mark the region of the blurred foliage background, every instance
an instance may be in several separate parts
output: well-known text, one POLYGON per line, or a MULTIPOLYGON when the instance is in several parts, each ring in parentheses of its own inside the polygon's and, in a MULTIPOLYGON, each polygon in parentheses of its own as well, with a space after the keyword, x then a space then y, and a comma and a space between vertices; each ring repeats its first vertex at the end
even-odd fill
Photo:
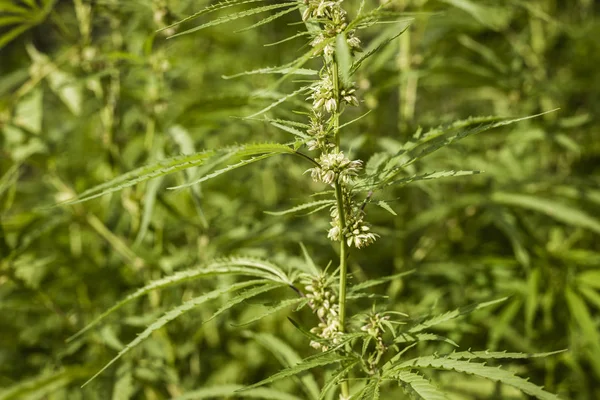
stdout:
MULTIPOLYGON (((263 212, 293 207, 321 188, 302 175, 307 166, 286 156, 271 159, 189 190, 165 190, 195 173, 189 170, 76 206, 47 208, 90 187, 159 158, 237 143, 269 140, 290 141, 290 136, 263 122, 241 119, 271 102, 276 93, 260 91, 278 78, 264 75, 228 80, 222 76, 292 61, 304 44, 302 38, 267 47, 304 29, 295 13, 253 30, 235 33, 242 24, 224 25, 168 40, 177 28, 156 31, 212 3, 205 0, 0 0, 0 399, 164 399, 212 385, 252 383, 282 368, 276 349, 262 344, 273 334, 305 356, 313 351, 281 312, 250 327, 237 325, 262 310, 258 304, 246 304, 223 318, 202 324, 219 306, 219 302, 183 316, 133 350, 117 366, 81 390, 80 385, 161 312, 204 289, 206 282, 153 293, 90 334, 66 344, 66 339, 107 308, 148 281, 219 256, 239 253, 267 257, 284 265, 299 262, 301 240, 322 267, 337 256, 326 236, 328 212, 302 217, 274 217, 263 212)), ((388 7, 414 18, 408 30, 366 63, 357 77, 363 102, 353 117, 372 112, 344 130, 344 147, 365 161, 375 152, 394 151, 418 130, 478 115, 523 116, 559 108, 556 112, 466 139, 410 167, 414 173, 450 169, 477 169, 481 175, 418 183, 376 194, 394 208, 396 217, 375 208, 367 211, 382 239, 350 258, 354 281, 415 269, 416 273, 381 288, 385 306, 414 316, 432 310, 448 310, 474 302, 509 295, 509 301, 441 328, 464 348, 538 352, 569 348, 567 353, 517 364, 513 370, 567 399, 600 399, 600 108, 600 24, 597 5, 591 0, 556 1, 391 0, 388 7)), ((445 374, 440 379, 456 399, 524 398, 483 381, 445 374)), ((372 26, 361 38, 365 48, 371 48, 407 26, 401 23, 372 26)), ((302 121, 291 111, 302 106, 290 100, 271 113, 302 121)), ((307 326, 315 323, 309 313, 293 316, 307 326)), ((298 382, 288 381, 278 387, 299 393, 298 382)), ((346 0, 345 6, 353 16, 360 2, 346 0)), ((293 81, 281 91, 294 89, 293 81)))

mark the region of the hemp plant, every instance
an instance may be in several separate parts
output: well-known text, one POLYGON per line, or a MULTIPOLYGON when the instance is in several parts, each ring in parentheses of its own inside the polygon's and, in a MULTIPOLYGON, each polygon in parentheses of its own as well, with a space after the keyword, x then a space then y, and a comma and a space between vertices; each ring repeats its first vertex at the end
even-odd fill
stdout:
MULTIPOLYGON (((197 185, 230 171, 279 154, 293 155, 308 163, 310 178, 324 185, 323 199, 302 204, 277 214, 329 210, 330 222, 327 238, 338 244, 336 267, 318 268, 303 245, 304 265, 283 268, 272 261, 237 255, 216 259, 198 267, 174 273, 140 288, 103 313, 72 338, 83 335, 116 310, 154 290, 219 275, 238 275, 252 278, 218 288, 186 301, 159 317, 124 348, 90 380, 95 378, 150 335, 184 313, 222 296, 229 297, 210 319, 247 300, 282 287, 291 288, 289 297, 253 320, 293 307, 296 311, 307 306, 315 313, 314 326, 307 328, 289 319, 306 337, 306 343, 318 352, 259 382, 230 393, 215 388, 203 390, 203 396, 233 396, 278 399, 301 398, 262 386, 318 368, 327 372, 303 387, 309 399, 331 398, 338 392, 340 399, 378 399, 395 384, 408 396, 429 400, 446 399, 446 393, 432 382, 429 370, 446 370, 477 376, 511 386, 539 399, 559 399, 554 395, 507 370, 486 365, 485 361, 500 359, 520 359, 546 356, 554 353, 534 354, 480 351, 457 351, 441 353, 415 354, 418 343, 437 342, 458 347, 452 339, 429 332, 430 328, 466 314, 499 303, 501 299, 470 305, 438 315, 414 318, 400 312, 382 309, 373 304, 364 310, 356 300, 370 297, 369 288, 404 277, 407 273, 349 284, 348 260, 351 254, 386 238, 373 231, 367 220, 368 207, 376 205, 390 211, 390 207, 376 196, 385 188, 418 181, 476 174, 480 171, 440 171, 417 175, 407 174, 409 166, 431 153, 465 137, 532 117, 507 119, 494 117, 471 118, 425 132, 419 131, 394 154, 376 153, 367 162, 347 157, 341 139, 345 127, 354 121, 342 123, 345 111, 361 104, 354 78, 364 61, 404 32, 408 21, 406 14, 390 11, 383 5, 368 11, 364 0, 360 2, 356 16, 352 19, 343 7, 343 0, 304 0, 273 3, 226 15, 171 36, 175 37, 263 12, 278 11, 249 27, 260 26, 297 10, 307 29, 292 38, 308 37, 308 50, 297 59, 285 65, 245 72, 238 75, 282 74, 276 85, 295 75, 311 76, 310 82, 250 116, 252 120, 262 115, 265 121, 295 136, 293 143, 259 143, 239 145, 168 158, 157 163, 141 167, 82 193, 79 197, 63 204, 76 204, 155 178, 202 165, 203 175, 175 188, 197 185), (301 94, 310 103, 299 113, 307 119, 303 122, 270 118, 265 115, 283 102, 301 94), (364 51, 358 32, 383 22, 400 24, 399 32, 364 51), (303 68, 310 62, 317 62, 318 69, 303 68)), ((235 6, 258 3, 262 0, 225 0, 163 29, 173 31, 183 22, 235 6)))

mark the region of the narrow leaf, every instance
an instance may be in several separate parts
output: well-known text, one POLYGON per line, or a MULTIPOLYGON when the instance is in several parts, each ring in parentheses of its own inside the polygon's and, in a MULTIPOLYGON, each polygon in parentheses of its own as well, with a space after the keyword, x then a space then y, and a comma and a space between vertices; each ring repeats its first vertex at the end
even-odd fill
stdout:
POLYGON ((480 303, 476 303, 466 306, 460 308, 431 318, 420 323, 412 327, 407 331, 410 333, 414 333, 419 332, 457 317, 471 313, 477 310, 485 308, 505 301, 508 297, 503 298, 487 302, 480 303))
POLYGON ((282 11, 281 11, 269 17, 265 18, 258 22, 252 25, 242 29, 236 31, 233 33, 238 33, 253 29, 259 26, 261 26, 281 17, 287 14, 296 10, 301 6, 298 5, 282 11))
POLYGON ((294 2, 284 2, 282 3, 275 4, 264 6, 256 7, 249 10, 244 11, 227 15, 216 19, 198 26, 175 34, 169 37, 169 39, 192 33, 210 27, 233 21, 241 18, 264 12, 268 11, 292 6, 298 3, 294 2))
POLYGON ((415 272, 415 270, 408 271, 380 278, 365 281, 352 286, 349 290, 349 293, 355 293, 359 291, 364 289, 382 284, 393 280, 400 279, 415 272))
POLYGON ((188 392, 180 396, 173 398, 173 400, 197 400, 213 398, 214 399, 221 399, 233 397, 238 398, 248 398, 274 400, 302 400, 302 398, 274 389, 268 388, 257 388, 242 392, 235 392, 244 387, 241 385, 231 385, 223 385, 208 387, 188 392))
POLYGON ((483 364, 434 356, 426 356, 406 361, 391 370, 395 372, 399 372, 404 369, 419 368, 431 368, 461 372, 478 376, 515 387, 526 394, 533 396, 541 400, 560 400, 558 396, 543 390, 543 388, 515 375, 511 372, 499 368, 487 366, 483 364))
POLYGON ((418 374, 410 371, 401 371, 394 377, 410 387, 411 391, 406 390, 404 384, 403 387, 408 395, 412 394, 412 392, 418 395, 420 399, 427 400, 447 400, 446 395, 434 386, 433 386, 429 380, 418 374))
POLYGON ((280 311, 281 310, 288 308, 295 305, 297 310, 303 307, 308 303, 308 299, 304 298, 296 298, 280 301, 277 305, 269 307, 263 312, 253 317, 238 324, 231 324, 234 326, 241 326, 248 325, 280 311))
POLYGON ((332 351, 323 352, 307 358, 301 362, 290 368, 285 369, 259 382, 240 390, 247 390, 268 384, 285 378, 290 377, 311 369, 321 366, 348 361, 352 361, 352 359, 340 355, 332 351))
POLYGON ((231 292, 250 286, 261 284, 258 288, 265 290, 265 287, 272 289, 280 285, 268 283, 264 280, 256 280, 254 281, 243 282, 215 290, 189 300, 169 311, 162 316, 150 325, 133 340, 129 343, 112 359, 94 375, 82 385, 82 387, 87 385, 134 347, 150 336, 154 332, 161 328, 174 319, 206 302, 214 299, 231 292))
POLYGON ((300 211, 317 207, 321 208, 335 204, 335 200, 319 200, 315 201, 296 206, 290 209, 282 211, 265 211, 266 214, 278 216, 293 213, 300 211))
POLYGON ((130 302, 143 296, 153 290, 160 289, 205 277, 220 275, 228 275, 235 274, 267 279, 277 282, 282 282, 290 285, 291 281, 279 267, 267 261, 248 257, 238 256, 214 260, 197 268, 177 272, 172 275, 151 282, 123 299, 101 314, 85 327, 67 340, 67 343, 80 336, 91 329, 108 316, 130 302))

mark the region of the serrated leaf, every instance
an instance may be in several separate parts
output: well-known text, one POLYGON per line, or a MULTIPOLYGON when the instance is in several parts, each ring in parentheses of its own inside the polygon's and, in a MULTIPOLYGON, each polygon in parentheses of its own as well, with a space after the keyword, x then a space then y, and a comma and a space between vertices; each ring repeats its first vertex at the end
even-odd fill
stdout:
POLYGON ((397 214, 386 202, 381 200, 374 203, 375 204, 385 210, 391 214, 395 216, 397 216, 397 214))
POLYGON ((169 37, 169 39, 192 33, 210 27, 233 21, 242 18, 264 12, 273 10, 292 6, 298 3, 294 2, 281 2, 283 3, 273 4, 265 6, 256 7, 251 9, 240 12, 230 14, 213 20, 195 27, 175 34, 169 37))
MULTIPOLYGON (((485 131, 533 118, 555 111, 555 110, 529 116, 509 119, 494 117, 480 117, 457 121, 449 125, 436 128, 431 130, 424 134, 417 133, 413 139, 405 144, 400 151, 393 156, 385 163, 380 163, 376 171, 366 177, 364 181, 374 186, 381 186, 386 184, 405 168, 424 157, 440 149, 465 138, 485 131)), ((398 179, 398 183, 403 181, 410 178, 398 179)))
POLYGON ((394 377, 404 383, 412 390, 408 391, 403 384, 403 388, 409 395, 414 393, 418 395, 420 399, 427 400, 446 400, 448 399, 444 393, 431 384, 431 382, 419 374, 409 371, 401 371, 394 377))
POLYGON ((246 71, 232 75, 223 75, 222 78, 225 79, 232 79, 244 76, 258 75, 265 74, 292 74, 299 75, 314 76, 318 74, 317 70, 298 68, 292 68, 289 66, 279 66, 277 67, 269 67, 261 68, 249 71, 246 71))
POLYGON ((542 353, 521 353, 502 351, 472 351, 454 352, 444 356, 445 358, 466 360, 477 359, 526 359, 547 357, 565 352, 566 350, 557 351, 542 353))
POLYGON ((368 183, 363 185, 359 184, 356 188, 356 190, 364 191, 384 188, 385 187, 395 185, 404 185, 415 182, 429 180, 433 180, 442 178, 453 177, 467 176, 479 174, 481 173, 481 171, 471 170, 452 170, 448 171, 440 171, 414 175, 390 181, 383 180, 378 183, 376 179, 373 183, 368 183))
POLYGON ((415 270, 408 271, 380 278, 368 280, 354 285, 349 289, 348 293, 355 293, 361 290, 382 284, 393 280, 402 278, 406 276, 415 272, 415 270))
POLYGON ((248 4, 260 2, 264 2, 267 0, 226 0, 210 5, 199 11, 185 18, 174 23, 164 27, 157 31, 161 31, 169 29, 186 22, 199 17, 203 15, 207 14, 235 6, 248 4))
MULTIPOLYGON (((250 119, 263 114, 289 99, 297 95, 306 91, 310 86, 304 86, 299 89, 293 92, 283 96, 278 99, 274 102, 270 104, 266 107, 258 111, 253 114, 246 117, 246 118, 250 119)), ((285 73, 284 77, 289 75, 293 73, 294 69, 292 67, 286 75, 285 73)))
POLYGON ((266 214, 278 216, 284 215, 313 208, 319 208, 319 210, 325 207, 335 204, 335 200, 319 200, 315 201, 296 206, 290 209, 282 211, 265 211, 266 214))
MULTIPOLYGON (((249 156, 263 154, 269 154, 296 153, 293 149, 286 145, 277 143, 264 143, 260 144, 250 144, 215 150, 209 150, 188 155, 184 155, 168 158, 152 164, 138 168, 117 177, 105 183, 96 186, 83 192, 76 198, 66 202, 60 203, 60 205, 71 205, 87 201, 137 184, 152 179, 189 168, 200 166, 210 158, 218 155, 223 156, 228 154, 232 157, 241 156, 249 156)), ((211 177, 218 176, 213 174, 211 177)))
POLYGON ((252 25, 242 29, 236 31, 233 33, 238 33, 253 29, 257 27, 261 26, 281 17, 291 12, 298 10, 300 6, 298 5, 282 11, 281 11, 269 17, 265 18, 258 22, 252 25))
POLYGON ((347 361, 352 361, 352 359, 338 354, 330 350, 330 351, 320 353, 305 359, 301 362, 290 368, 285 369, 259 382, 241 389, 240 391, 251 389, 271 383, 289 377, 293 376, 305 371, 321 366, 329 365, 335 363, 341 363, 347 361))
MULTIPOLYGON (((310 33, 305 31, 306 32, 300 32, 294 35, 278 41, 270 43, 265 44, 262 46, 268 47, 273 46, 301 37, 310 35, 310 33)), ((300 8, 302 9, 302 5, 300 8)))
POLYGON ((270 124, 276 127, 294 135, 306 141, 311 138, 310 137, 310 136, 306 134, 302 131, 290 126, 279 123, 275 121, 269 121, 270 124))
POLYGON ((175 400, 196 400, 212 398, 215 399, 220 399, 233 397, 238 398, 249 398, 273 400, 302 400, 301 398, 275 389, 267 388, 257 388, 242 392, 235 392, 244 387, 241 385, 232 385, 222 385, 204 388, 188 392, 180 396, 172 398, 175 400))
POLYGON ((228 275, 235 274, 267 279, 277 282, 282 282, 290 286, 291 281, 283 271, 277 266, 267 261, 248 257, 236 256, 214 260, 203 265, 198 268, 176 272, 175 274, 153 281, 129 295, 107 310, 97 317, 85 327, 74 335, 67 339, 67 343, 80 336, 97 325, 108 316, 130 302, 145 295, 151 291, 164 288, 197 279, 217 275, 228 275))
POLYGON ((225 304, 224 304, 206 320, 205 319, 204 323, 208 322, 212 320, 221 314, 230 309, 234 306, 245 301, 246 300, 268 291, 272 290, 276 288, 284 286, 284 284, 271 282, 271 283, 260 286, 244 291, 240 294, 232 298, 227 300, 225 304))
MULTIPOLYGON (((180 185, 167 188, 170 190, 178 190, 202 183, 223 174, 231 171, 274 156, 284 152, 273 152, 241 160, 238 162, 217 170, 198 179, 197 180, 180 185)), ((285 153, 293 153, 290 148, 287 148, 285 153)))
POLYGON ((431 327, 442 323, 458 317, 464 315, 471 313, 477 310, 485 308, 505 301, 508 297, 486 302, 476 303, 466 306, 460 308, 440 315, 435 316, 416 325, 407 330, 408 333, 414 333, 422 331, 431 327))
POLYGON ((366 60, 373 55, 378 53, 391 42, 398 37, 404 33, 411 26, 412 20, 410 21, 406 21, 406 26, 402 28, 399 32, 384 40, 384 41, 373 48, 368 50, 364 53, 356 60, 354 62, 351 67, 349 71, 349 75, 353 75, 361 66, 364 62, 366 60))
POLYGON ((457 343, 446 337, 430 333, 413 333, 400 332, 396 336, 393 343, 406 343, 428 341, 440 341, 448 343, 456 347, 460 346, 457 343))
POLYGON ((487 366, 483 364, 466 361, 434 356, 425 356, 406 361, 391 369, 386 374, 391 376, 405 369, 420 368, 432 368, 460 372, 474 375, 512 386, 520 390, 524 393, 535 397, 541 400, 560 400, 558 396, 544 390, 543 388, 515 375, 511 372, 499 368, 487 366))
POLYGON ((296 298, 294 299, 282 300, 278 304, 274 306, 268 307, 268 309, 256 316, 248 320, 242 322, 238 324, 231 324, 234 326, 242 326, 250 324, 262 319, 279 311, 287 308, 292 306, 296 306, 296 310, 298 310, 305 306, 308 302, 308 299, 304 298, 296 298))
POLYGON ((151 334, 164 326, 184 313, 189 311, 208 301, 215 299, 225 294, 237 291, 250 286, 261 285, 230 300, 215 313, 209 320, 242 301, 257 294, 283 286, 283 284, 272 283, 267 280, 256 280, 230 285, 224 288, 220 288, 191 299, 172 309, 151 324, 132 341, 126 345, 123 349, 88 380, 81 386, 84 387, 97 377, 129 351, 151 335, 151 334))

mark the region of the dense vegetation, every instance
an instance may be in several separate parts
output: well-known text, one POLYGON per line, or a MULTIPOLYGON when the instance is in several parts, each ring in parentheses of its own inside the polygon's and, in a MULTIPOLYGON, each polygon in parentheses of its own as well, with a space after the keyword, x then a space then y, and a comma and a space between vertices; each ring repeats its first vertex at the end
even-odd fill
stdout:
POLYGON ((600 105, 600 26, 594 1, 348 0, 341 3, 361 43, 360 49, 349 30, 330 39, 330 56, 315 41, 315 30, 329 23, 310 6, 319 2, 168 0, 120 1, 0 0, 0 399, 132 399, 257 397, 279 399, 315 399, 326 383, 371 399, 377 394, 368 384, 386 373, 382 365, 393 340, 405 358, 440 367, 417 371, 396 363, 395 381, 381 379, 381 399, 414 398, 493 399, 555 398, 591 400, 600 398, 600 105), (316 326, 329 318, 296 291, 323 290, 338 297, 338 263, 348 270, 348 333, 349 338, 339 356, 316 326), (350 241, 335 242, 338 218, 329 213, 345 204, 370 223, 350 241), (347 105, 320 103, 314 87, 331 69, 338 70, 347 105), (349 160, 363 160, 365 175, 337 172, 333 181, 323 168, 331 148, 342 149, 349 160), (308 357, 315 370, 246 391, 236 392, 308 357), (312 144, 304 132, 320 105, 332 135, 312 144), (484 362, 509 372, 486 379, 484 362), (512 372, 550 393, 524 389, 512 372), (125 349, 120 357, 87 385, 80 387, 125 349), (94 319, 117 305, 118 309, 96 324, 94 319), (364 360, 351 358, 363 346, 364 360), (542 357, 524 356, 566 350, 542 357), (153 281, 158 290, 142 289, 153 281), (353 200, 344 196, 358 188, 353 200))

